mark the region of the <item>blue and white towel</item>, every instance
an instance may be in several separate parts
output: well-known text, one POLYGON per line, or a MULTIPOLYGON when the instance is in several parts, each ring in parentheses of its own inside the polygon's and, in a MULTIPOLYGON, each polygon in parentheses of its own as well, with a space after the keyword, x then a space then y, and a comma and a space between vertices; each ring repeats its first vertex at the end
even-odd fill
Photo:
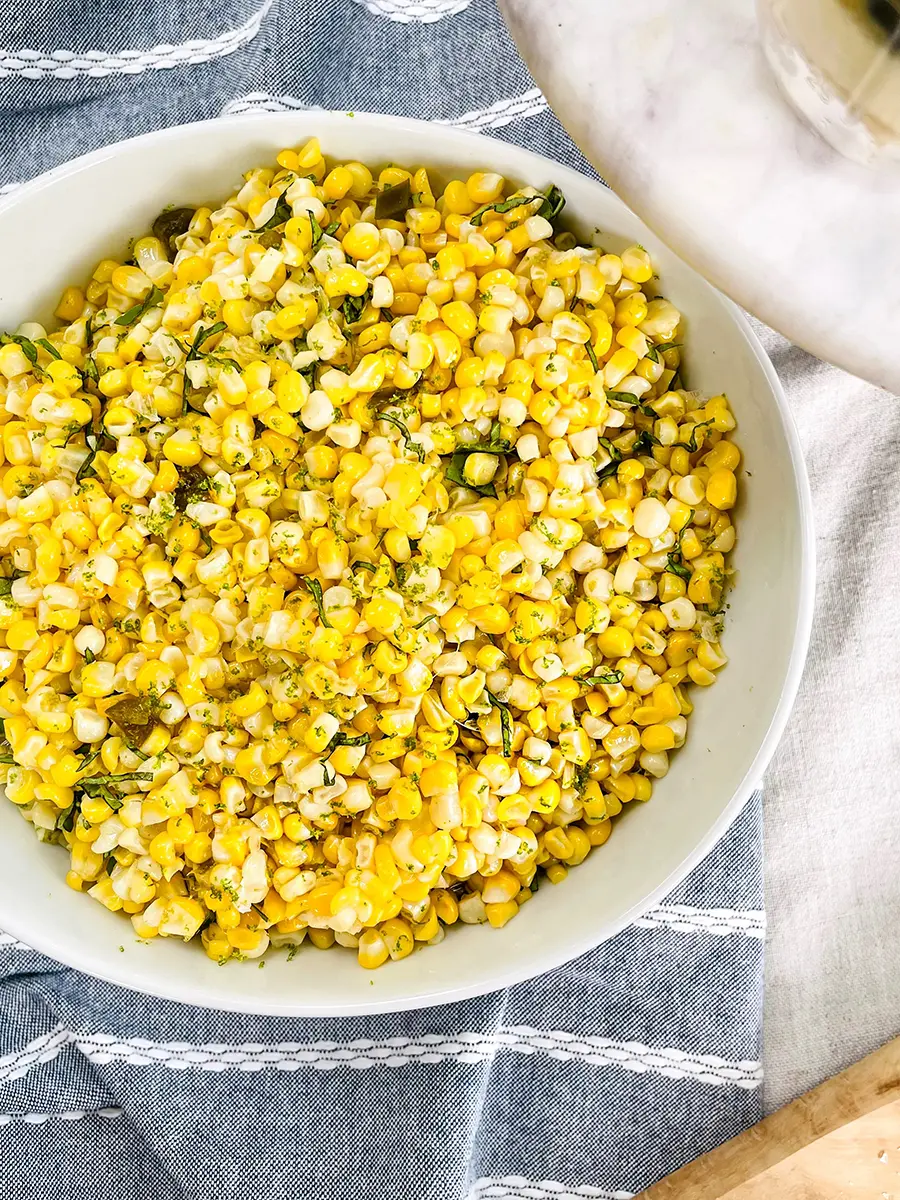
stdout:
MULTIPOLYGON (((760 800, 757 795, 711 854, 667 900, 609 943, 545 977, 487 997, 411 1013, 362 1018, 294 1020, 222 1014, 155 1000, 79 975, 0 934, 0 1200, 489 1200, 561 1200, 628 1196, 760 1118, 763 933, 760 800)), ((7 0, 0 21, 0 190, 96 146, 165 125, 233 113, 316 107, 383 111, 429 118, 506 138, 588 171, 517 56, 491 0, 204 0, 153 0, 138 7, 113 0, 7 0)))

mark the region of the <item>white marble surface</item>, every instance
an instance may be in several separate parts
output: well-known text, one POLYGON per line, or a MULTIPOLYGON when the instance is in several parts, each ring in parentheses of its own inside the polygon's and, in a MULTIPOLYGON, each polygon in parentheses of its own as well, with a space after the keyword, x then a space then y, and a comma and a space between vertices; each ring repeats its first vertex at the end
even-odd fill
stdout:
POLYGON ((608 182, 672 248, 731 297, 799 346, 872 382, 900 393, 900 175, 878 173, 845 160, 808 129, 781 97, 759 45, 754 0, 501 0, 501 6, 532 74, 567 129, 608 182))
MULTIPOLYGON (((896 818, 900 755, 896 703, 900 650, 893 615, 900 550, 900 496, 894 447, 900 444, 900 406, 882 392, 810 358, 760 326, 797 420, 811 477, 817 525, 818 586, 816 620, 804 682, 785 737, 766 777, 766 901, 765 1104, 769 1112, 900 1033, 900 824, 896 818)), ((783 107, 754 48, 751 0, 504 0, 507 14, 538 83, 593 161, 641 215, 698 267, 743 303, 814 351, 900 390, 900 370, 893 340, 900 313, 900 205, 888 192, 854 192, 861 170, 842 163, 783 107), (767 120, 741 110, 750 87, 767 95, 767 120)))

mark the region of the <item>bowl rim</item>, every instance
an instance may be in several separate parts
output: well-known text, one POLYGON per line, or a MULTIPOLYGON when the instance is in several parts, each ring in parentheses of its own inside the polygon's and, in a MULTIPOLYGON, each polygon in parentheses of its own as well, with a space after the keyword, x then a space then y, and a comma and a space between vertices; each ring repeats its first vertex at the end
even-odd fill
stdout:
MULTIPOLYGON (((82 943, 76 948, 51 930, 31 928, 15 909, 2 914, 3 929, 35 950, 75 970, 149 996, 222 1011, 294 1017, 345 1016, 396 1012, 460 1001, 512 986, 551 970, 608 941, 660 901, 710 852, 756 790, 783 734, 801 682, 812 631, 815 599, 815 540, 812 495, 799 435, 779 377, 744 312, 682 259, 684 265, 728 314, 764 376, 779 416, 790 459, 798 506, 800 553, 798 593, 791 650, 781 692, 767 730, 746 773, 723 810, 696 845, 659 884, 621 915, 598 926, 596 933, 570 940, 548 941, 529 952, 526 970, 504 969, 485 981, 446 986, 431 985, 429 992, 401 999, 372 997, 326 1005, 260 994, 255 1003, 186 976, 154 975, 151 968, 112 963, 82 943)), ((204 131, 211 135, 231 127, 264 127, 288 119, 311 126, 310 137, 349 122, 362 126, 374 122, 396 132, 399 141, 404 134, 437 136, 444 147, 482 145, 486 162, 498 139, 436 122, 369 112, 310 109, 287 113, 249 113, 171 126, 100 147, 39 175, 0 198, 0 218, 44 190, 134 147, 150 147, 204 131)), ((630 213, 627 203, 601 182, 515 143, 505 143, 535 177, 548 173, 564 185, 567 178, 601 189, 630 213)))

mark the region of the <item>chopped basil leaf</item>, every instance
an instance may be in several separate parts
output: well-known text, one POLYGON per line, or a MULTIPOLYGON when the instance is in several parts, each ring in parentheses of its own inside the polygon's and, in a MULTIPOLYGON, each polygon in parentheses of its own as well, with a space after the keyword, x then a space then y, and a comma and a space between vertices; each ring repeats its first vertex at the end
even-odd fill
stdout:
POLYGON ((655 347, 652 346, 647 349, 646 358, 655 363, 659 363, 660 361, 659 353, 655 347))
POLYGON ((357 561, 352 564, 352 569, 362 569, 373 574, 377 571, 377 567, 372 563, 365 561, 357 561))
POLYGON ((480 442, 459 447, 457 452, 472 453, 484 453, 502 456, 509 453, 514 449, 512 443, 506 439, 496 437, 492 431, 491 441, 485 442, 480 442))
POLYGON ((159 305, 164 298, 163 292, 154 285, 146 298, 116 319, 114 323, 118 326, 130 326, 135 323, 150 309, 159 305))
POLYGON ((632 393, 612 390, 606 390, 606 397, 609 403, 616 404, 623 404, 629 407, 634 407, 639 405, 639 398, 632 393))
POLYGON ((36 366, 38 357, 37 350, 33 342, 21 335, 9 334, 3 334, 0 338, 0 344, 14 343, 20 346, 25 356, 32 365, 36 366))
POLYGON ((667 555, 666 570, 685 580, 691 580, 692 572, 689 568, 685 566, 681 558, 680 553, 670 553, 667 555))
POLYGON ((371 739, 370 734, 364 733, 357 736, 348 736, 340 732, 336 732, 325 747, 323 753, 327 758, 336 748, 345 746, 350 747, 355 747, 364 746, 370 743, 371 739))
POLYGON ((482 224, 484 216, 489 212, 497 214, 504 214, 535 200, 544 198, 539 196, 529 197, 519 195, 510 197, 505 200, 485 205, 470 216, 467 220, 473 225, 478 226, 482 224))
POLYGON ((50 354, 53 359, 61 360, 62 356, 56 348, 45 338, 36 339, 35 345, 40 346, 46 350, 50 354))
POLYGON ((129 742, 138 742, 144 739, 153 720, 151 705, 145 697, 125 696, 107 709, 105 715, 112 719, 124 732, 129 742))
POLYGON ((176 509, 184 514, 188 505, 205 499, 209 495, 210 483, 209 477, 198 467, 190 467, 179 470, 179 482, 173 493, 173 498, 176 509))
POLYGON ((175 239, 188 231, 195 212, 194 208, 180 207, 163 211, 154 221, 151 228, 154 236, 163 244, 168 256, 176 251, 175 239))
POLYGON ((697 432, 701 429, 706 428, 714 423, 712 419, 704 422, 699 423, 693 427, 689 440, 686 442, 680 442, 674 443, 674 445, 685 449, 690 453, 694 453, 698 451, 699 447, 697 443, 697 432))
POLYGON ((643 430, 637 437, 632 447, 632 454, 650 454, 652 457, 652 447, 661 445, 660 440, 647 430, 643 430))
POLYGON ((437 619, 436 614, 432 614, 417 622, 412 628, 417 629, 421 628, 430 622, 437 619))
POLYGON ((190 362, 195 360, 201 356, 201 346, 211 337, 226 330, 227 326, 225 322, 220 321, 207 328, 201 327, 195 336, 194 340, 187 355, 186 361, 190 362))
POLYGON ((674 551, 668 554, 667 559, 666 570, 686 580, 691 579, 692 571, 684 563, 682 551, 682 543, 684 536, 688 529, 695 510, 691 509, 687 520, 679 531, 674 551))
POLYGON ((360 297, 347 296, 344 301, 342 307, 342 311, 346 325, 355 324, 361 317, 365 309, 368 302, 368 290, 360 297))
POLYGON ((461 449, 454 453, 445 469, 445 478, 451 482, 466 488, 486 497, 497 498, 497 493, 494 484, 476 485, 470 483, 464 478, 463 470, 470 451, 461 449))
POLYGON ((96 656, 93 651, 87 648, 84 653, 84 660, 86 664, 90 664, 96 661, 96 656))
POLYGON ((80 780, 76 786, 85 796, 103 799, 114 811, 118 811, 123 805, 124 801, 123 797, 112 790, 122 783, 136 781, 152 782, 153 778, 152 773, 140 772, 134 772, 115 775, 95 776, 80 780))
POLYGON ((282 194, 279 198, 272 216, 261 226, 256 229, 254 233, 260 233, 274 228, 279 225, 286 223, 292 216, 292 209, 282 194))
POLYGON ((599 437, 599 443, 607 452, 610 456, 610 461, 603 466, 597 469, 598 482, 602 482, 606 478, 616 474, 618 466, 622 459, 621 453, 615 445, 608 439, 604 437, 599 437))
POLYGON ((565 197, 559 188, 554 185, 551 187, 538 211, 537 215, 543 217, 549 221, 554 221, 562 211, 566 203, 565 197))
POLYGON ((511 713, 508 705, 501 701, 491 692, 486 690, 486 694, 491 704, 500 711, 503 752, 504 757, 512 757, 513 723, 511 713))
POLYGON ((409 180, 407 179, 394 186, 387 187, 377 196, 375 206, 375 217, 379 220, 391 220, 403 216, 411 205, 411 192, 409 180))
POLYGON ((590 686, 613 686, 619 684, 622 680, 624 676, 622 671, 617 669, 611 669, 598 674, 587 676, 578 677, 577 682, 590 686))
POLYGON ((315 251, 322 239, 323 235, 323 230, 312 212, 308 212, 308 216, 311 232, 311 251, 315 251))
POLYGON ((96 476, 96 471, 93 465, 94 459, 99 448, 101 438, 89 433, 84 436, 89 453, 80 465, 76 474, 75 480, 76 484, 80 484, 86 476, 96 476))
POLYGON ((397 428, 402 435, 406 448, 414 452, 419 462, 424 464, 426 455, 424 447, 419 443, 413 441, 409 430, 405 424, 396 417, 391 414, 381 412, 377 414, 377 419, 387 422, 397 428))
POLYGON ((336 234, 340 227, 340 221, 334 221, 327 226, 324 231, 326 236, 332 237, 336 234))
POLYGON ((321 585, 318 581, 310 577, 302 577, 301 581, 313 597, 318 613, 322 625, 328 628, 332 627, 325 614, 323 599, 323 593, 321 585))
POLYGON ((85 361, 82 375, 95 383, 99 382, 99 371, 93 356, 87 356, 85 361))
POLYGON ((596 353, 590 339, 585 344, 587 355, 594 371, 598 372, 600 368, 596 353))
POLYGON ((14 765, 15 761, 12 754, 12 749, 5 731, 5 720, 0 720, 0 753, 2 753, 2 757, 0 761, 7 765, 14 765))

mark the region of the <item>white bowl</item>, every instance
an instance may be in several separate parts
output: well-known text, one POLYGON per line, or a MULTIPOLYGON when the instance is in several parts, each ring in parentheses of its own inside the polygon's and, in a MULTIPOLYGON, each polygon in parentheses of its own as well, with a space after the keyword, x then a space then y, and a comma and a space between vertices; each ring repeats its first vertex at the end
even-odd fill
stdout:
POLYGON ((329 157, 427 166, 438 179, 487 167, 518 183, 560 186, 568 199, 565 217, 587 238, 597 229, 612 249, 637 241, 649 248, 659 268, 664 292, 687 316, 687 367, 690 385, 710 393, 727 392, 739 422, 738 440, 745 456, 734 563, 739 575, 731 593, 724 644, 731 661, 712 690, 697 689, 688 740, 647 805, 633 804, 616 823, 612 839, 557 887, 544 886, 518 917, 500 932, 486 927, 454 927, 443 943, 373 972, 362 971, 353 952, 305 950, 291 962, 276 952, 260 972, 256 963, 215 966, 198 946, 165 939, 136 943, 129 921, 65 887, 65 854, 39 842, 11 804, 0 802, 0 927, 56 960, 139 991, 214 1008, 296 1015, 350 1014, 414 1008, 485 993, 549 969, 608 939, 666 894, 712 847, 757 785, 783 730, 800 678, 810 633, 814 578, 811 500, 798 441, 779 382, 764 352, 738 310, 680 261, 609 190, 568 169, 506 143, 436 125, 374 115, 311 112, 241 117, 168 129, 97 151, 37 179, 0 204, 0 330, 29 318, 49 319, 62 287, 84 280, 98 260, 123 249, 168 204, 200 203, 230 194, 243 171, 315 133, 329 157))

